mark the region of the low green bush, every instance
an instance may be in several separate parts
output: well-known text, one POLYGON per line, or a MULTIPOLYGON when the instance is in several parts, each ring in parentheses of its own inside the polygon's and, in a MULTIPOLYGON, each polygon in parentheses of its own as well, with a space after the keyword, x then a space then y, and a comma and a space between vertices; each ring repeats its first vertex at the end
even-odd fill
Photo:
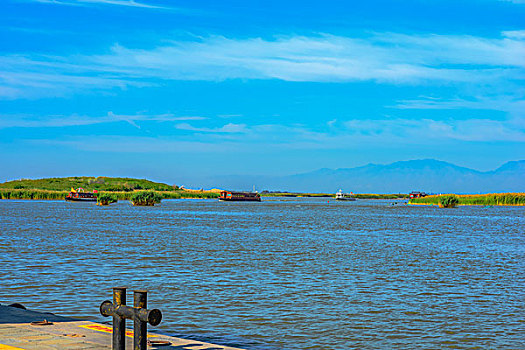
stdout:
POLYGON ((133 205, 138 206, 153 206, 157 203, 160 203, 162 199, 162 196, 155 192, 151 191, 141 191, 136 193, 131 197, 131 201, 133 205))
POLYGON ((118 200, 117 196, 113 194, 106 193, 102 193, 97 195, 97 204, 103 206, 108 205, 112 203, 116 203, 118 200))
POLYGON ((459 202, 457 196, 453 195, 444 195, 446 196, 441 196, 439 200, 439 205, 440 207, 449 208, 453 208, 457 206, 459 202))

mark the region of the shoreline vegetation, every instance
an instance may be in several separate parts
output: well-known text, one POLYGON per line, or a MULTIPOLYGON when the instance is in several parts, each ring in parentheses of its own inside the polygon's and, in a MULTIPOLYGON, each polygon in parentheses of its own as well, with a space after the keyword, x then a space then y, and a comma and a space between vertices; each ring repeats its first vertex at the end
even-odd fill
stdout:
MULTIPOLYGON (((0 183, 0 199, 47 200, 63 200, 68 193, 70 188, 83 188, 87 191, 98 190, 98 197, 111 198, 108 204, 114 201, 125 200, 130 201, 138 194, 145 192, 153 192, 163 199, 218 199, 220 189, 202 190, 187 189, 181 186, 164 184, 143 179, 102 177, 66 177, 64 178, 50 178, 31 180, 27 179, 17 180, 0 183)), ((497 205, 516 206, 525 206, 525 193, 498 193, 496 194, 466 195, 453 195, 458 199, 457 206, 468 205, 493 206, 497 205)), ((335 193, 304 193, 273 191, 261 191, 261 197, 290 197, 335 198, 335 193)), ((353 195, 356 199, 381 199, 404 200, 408 199, 409 194, 361 194, 357 193, 353 195)), ((433 195, 409 200, 408 205, 439 205, 445 196, 452 196, 449 194, 444 195, 433 195)))
MULTIPOLYGON (((22 189, 4 188, 0 187, 0 199, 13 199, 36 200, 62 200, 70 191, 61 191, 38 189, 22 189)), ((169 191, 152 191, 158 194, 164 199, 216 199, 220 196, 218 192, 181 189, 169 191)), ((287 197, 324 198, 333 199, 336 195, 325 193, 261 193, 261 197, 287 197)), ((151 190, 146 189, 144 190, 122 191, 104 191, 98 190, 99 196, 109 194, 114 195, 117 200, 127 200, 131 201, 134 194, 151 190)), ((408 199, 408 194, 353 194, 356 199, 408 199)))
MULTIPOLYGON (((56 191, 36 189, 10 189, 0 188, 0 199, 13 199, 36 200, 64 200, 65 197, 70 191, 56 191)), ((202 192, 198 192, 179 190, 173 191, 152 191, 159 195, 163 199, 217 199, 220 195, 217 193, 204 191, 202 192)), ((126 200, 131 201, 134 194, 151 190, 137 190, 132 192, 121 192, 99 191, 99 195, 106 194, 112 194, 119 200, 126 200)))
POLYGON ((27 179, 10 181, 0 184, 0 199, 54 200, 63 200, 68 193, 70 188, 82 188, 89 192, 96 190, 98 191, 98 196, 110 195, 118 200, 127 200, 131 201, 133 196, 139 193, 149 191, 155 192, 163 199, 214 199, 219 197, 220 190, 215 189, 207 191, 205 190, 190 190, 178 186, 155 182, 143 179, 102 177, 69 177, 65 178, 51 178, 31 180, 27 179))
POLYGON ((137 192, 132 196, 131 201, 134 206, 153 206, 157 204, 161 203, 162 198, 163 197, 156 192, 152 191, 139 191, 141 192, 137 192))
POLYGON ((459 201, 457 196, 455 195, 447 195, 443 196, 440 196, 440 199, 438 204, 440 208, 454 208, 458 205, 459 201))
POLYGON ((457 200, 457 205, 460 206, 468 205, 491 206, 525 206, 525 193, 491 193, 493 194, 469 195, 453 195, 449 194, 439 195, 432 195, 424 197, 411 199, 409 202, 410 205, 439 205, 444 198, 448 196, 454 196, 457 200))
MULTIPOLYGON (((16 180, 0 183, 0 199, 52 200, 62 200, 69 193, 68 188, 83 188, 88 191, 97 190, 100 196, 111 195, 117 200, 125 200, 132 201, 132 197, 138 193, 146 191, 152 191, 156 193, 163 199, 217 199, 220 193, 220 189, 202 190, 187 189, 181 186, 164 184, 143 179, 102 177, 66 177, 62 178, 26 179, 16 180)), ((335 193, 303 193, 272 191, 264 191, 259 194, 264 197, 301 197, 324 198, 335 198, 335 193)), ((408 194, 353 194, 356 199, 408 199, 408 194)))
POLYGON ((97 205, 106 206, 112 203, 114 203, 118 202, 118 198, 113 194, 107 193, 102 193, 97 195, 97 205))

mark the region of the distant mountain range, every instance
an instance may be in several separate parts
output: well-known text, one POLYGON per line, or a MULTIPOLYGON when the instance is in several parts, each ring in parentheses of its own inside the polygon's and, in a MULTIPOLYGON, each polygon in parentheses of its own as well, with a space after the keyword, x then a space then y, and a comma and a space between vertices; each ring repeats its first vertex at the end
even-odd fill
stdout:
POLYGON ((277 190, 299 192, 321 192, 332 193, 340 189, 346 192, 367 193, 405 193, 415 190, 436 193, 444 193, 448 192, 461 193, 520 192, 525 192, 525 160, 507 162, 497 169, 492 171, 483 172, 455 165, 447 162, 431 159, 402 161, 386 165, 372 164, 354 168, 322 169, 311 172, 286 176, 225 176, 214 178, 209 185, 222 188, 245 190, 250 190, 254 184, 259 191, 264 190, 277 190))

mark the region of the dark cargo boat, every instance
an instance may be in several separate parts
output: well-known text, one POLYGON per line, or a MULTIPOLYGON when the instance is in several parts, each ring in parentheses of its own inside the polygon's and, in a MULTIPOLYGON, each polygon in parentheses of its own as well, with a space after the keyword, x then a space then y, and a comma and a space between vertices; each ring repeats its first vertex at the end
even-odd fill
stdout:
POLYGON ((220 201, 261 201, 261 198, 259 193, 249 192, 239 192, 225 191, 221 191, 219 198, 220 201))
POLYGON ((97 201, 97 199, 95 195, 96 191, 92 192, 85 192, 84 189, 80 188, 76 190, 72 188, 70 192, 65 198, 66 201, 97 201))

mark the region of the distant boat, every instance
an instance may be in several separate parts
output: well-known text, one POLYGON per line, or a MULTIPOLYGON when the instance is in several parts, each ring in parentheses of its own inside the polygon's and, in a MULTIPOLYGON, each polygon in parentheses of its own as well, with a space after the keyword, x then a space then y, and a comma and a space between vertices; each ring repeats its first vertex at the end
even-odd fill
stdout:
POLYGON ((94 194, 98 192, 85 192, 83 188, 79 188, 75 190, 72 187, 70 192, 65 198, 66 201, 87 201, 91 202, 93 201, 97 201, 96 195, 94 194))
POLYGON ((409 198, 411 199, 415 198, 419 198, 428 196, 428 194, 424 192, 416 191, 414 191, 409 194, 409 198))
POLYGON ((336 193, 335 198, 337 200, 343 200, 350 201, 354 201, 357 199, 352 195, 354 194, 347 194, 343 193, 341 189, 336 193))
POLYGON ((225 191, 221 191, 219 198, 220 201, 259 201, 260 203, 261 199, 260 194, 255 192, 239 192, 225 191))

